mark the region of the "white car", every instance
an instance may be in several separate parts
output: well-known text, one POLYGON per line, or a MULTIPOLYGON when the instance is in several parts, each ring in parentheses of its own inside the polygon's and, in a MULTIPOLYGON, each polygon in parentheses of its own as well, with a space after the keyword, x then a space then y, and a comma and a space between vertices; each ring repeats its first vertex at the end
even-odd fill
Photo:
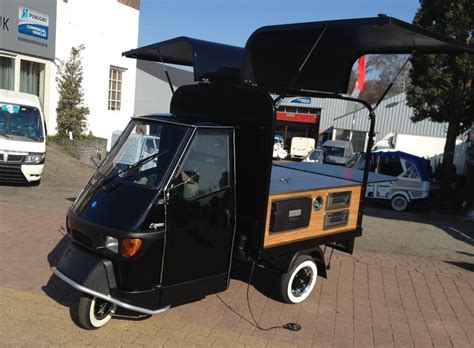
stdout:
POLYGON ((46 132, 44 118, 40 102, 37 96, 29 94, 0 89, 0 182, 4 183, 19 184, 23 184, 28 183, 34 185, 40 185, 46 154, 46 132))

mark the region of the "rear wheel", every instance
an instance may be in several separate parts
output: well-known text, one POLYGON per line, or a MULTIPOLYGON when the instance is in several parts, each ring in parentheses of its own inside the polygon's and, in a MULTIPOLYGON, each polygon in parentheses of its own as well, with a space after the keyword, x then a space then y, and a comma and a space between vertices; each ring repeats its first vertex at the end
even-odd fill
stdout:
POLYGON ((310 295, 316 283, 317 275, 317 267, 313 258, 308 255, 301 255, 296 258, 289 271, 281 276, 281 293, 283 300, 287 303, 291 303, 293 304, 302 302, 310 295))
POLYGON ((104 300, 100 299, 96 297, 92 297, 88 295, 83 295, 80 299, 78 305, 78 318, 80 326, 86 329, 90 330, 97 329, 105 325, 112 317, 116 309, 116 305, 104 300))
POLYGON ((406 210, 408 206, 408 201, 404 196, 400 195, 395 195, 397 196, 392 197, 391 201, 391 205, 392 209, 396 211, 401 212, 406 210))

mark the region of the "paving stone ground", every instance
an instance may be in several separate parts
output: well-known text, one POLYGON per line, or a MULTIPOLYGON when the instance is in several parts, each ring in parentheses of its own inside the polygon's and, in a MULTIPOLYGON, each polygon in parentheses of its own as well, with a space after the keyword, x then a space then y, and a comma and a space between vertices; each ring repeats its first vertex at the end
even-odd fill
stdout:
POLYGON ((65 244, 60 231, 64 221, 64 212, 24 207, 8 204, 0 204, 1 228, 0 253, 0 346, 28 345, 105 346, 305 346, 367 347, 378 346, 474 347, 474 277, 472 272, 461 267, 437 259, 356 250, 352 257, 335 251, 328 279, 319 278, 315 290, 308 300, 299 305, 287 305, 263 295, 260 289, 251 288, 250 302, 260 325, 265 327, 294 321, 302 324, 302 330, 296 333, 280 329, 261 331, 229 310, 224 303, 250 319, 245 296, 247 283, 233 279, 229 289, 218 296, 212 295, 201 301, 174 308, 163 314, 143 320, 113 319, 105 328, 92 332, 79 329, 72 320, 77 293, 50 274, 49 265, 56 262, 65 244))
POLYGON ((92 170, 65 157, 59 162, 58 157, 48 159, 63 169, 56 169, 52 166, 40 193, 24 188, 0 187, 0 347, 35 346, 64 346, 185 347, 189 346, 216 347, 390 347, 474 347, 474 273, 472 268, 474 253, 470 239, 469 224, 449 225, 461 230, 467 238, 444 234, 443 229, 428 231, 428 221, 417 221, 416 216, 407 221, 387 219, 383 216, 369 216, 365 221, 372 250, 365 250, 359 239, 353 256, 334 252, 328 279, 319 278, 315 289, 310 297, 300 305, 287 305, 263 294, 275 289, 275 282, 267 281, 262 288, 261 274, 256 271, 255 286, 250 286, 250 300, 253 311, 262 327, 296 321, 303 326, 299 333, 280 329, 260 331, 246 321, 250 319, 246 298, 247 283, 233 278, 228 290, 200 301, 171 309, 163 314, 147 318, 115 318, 102 329, 94 331, 81 330, 75 323, 75 305, 78 293, 51 275, 50 265, 56 263, 67 243, 62 233, 66 209, 71 203, 67 198, 76 196, 92 170), (437 243, 444 243, 446 237, 456 240, 438 257, 431 251, 427 254, 422 250, 409 250, 409 255, 399 246, 392 250, 382 245, 391 243, 390 239, 375 237, 377 229, 384 238, 400 230, 409 238, 409 230, 422 230, 425 235, 439 233, 437 243), (235 315, 229 308, 241 313, 243 317, 235 315))

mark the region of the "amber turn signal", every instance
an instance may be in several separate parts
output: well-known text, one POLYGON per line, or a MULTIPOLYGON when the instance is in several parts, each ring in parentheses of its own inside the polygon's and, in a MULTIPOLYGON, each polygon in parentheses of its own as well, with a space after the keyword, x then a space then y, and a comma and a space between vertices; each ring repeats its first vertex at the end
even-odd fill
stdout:
POLYGON ((124 257, 131 257, 137 253, 140 248, 143 242, 139 239, 125 239, 121 242, 120 254, 124 257))

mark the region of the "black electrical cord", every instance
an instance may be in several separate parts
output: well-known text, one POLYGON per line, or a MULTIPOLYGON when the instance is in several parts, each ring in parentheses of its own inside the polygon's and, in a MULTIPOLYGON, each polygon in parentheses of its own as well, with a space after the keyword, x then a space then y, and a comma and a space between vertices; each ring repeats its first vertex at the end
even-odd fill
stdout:
POLYGON ((286 329, 292 331, 297 331, 301 330, 301 326, 297 323, 290 322, 283 325, 277 325, 266 328, 261 327, 258 323, 255 317, 251 308, 249 296, 249 291, 255 266, 255 261, 253 261, 251 269, 248 283, 246 293, 247 305, 253 321, 253 323, 226 303, 217 293, 216 295, 221 302, 229 309, 238 316, 256 328, 263 331, 269 331, 275 329, 286 329))

